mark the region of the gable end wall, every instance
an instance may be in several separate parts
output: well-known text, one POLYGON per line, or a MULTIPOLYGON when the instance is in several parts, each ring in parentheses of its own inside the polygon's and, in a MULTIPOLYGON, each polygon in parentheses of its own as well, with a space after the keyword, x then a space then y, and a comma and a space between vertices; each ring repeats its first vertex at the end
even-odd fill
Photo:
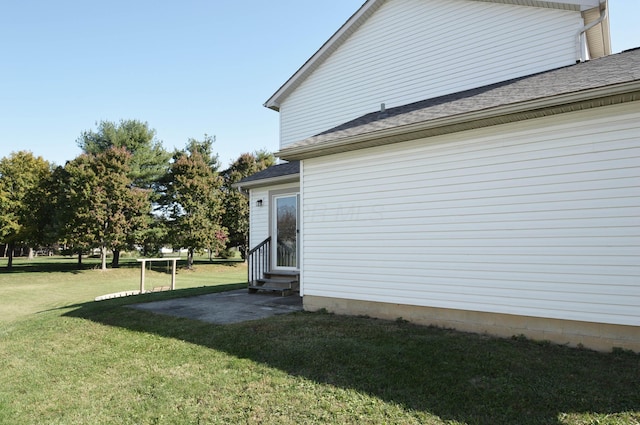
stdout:
POLYGON ((280 104, 281 148, 378 109, 383 102, 388 108, 576 63, 576 33, 583 24, 580 12, 462 0, 388 0, 313 73, 280 104))

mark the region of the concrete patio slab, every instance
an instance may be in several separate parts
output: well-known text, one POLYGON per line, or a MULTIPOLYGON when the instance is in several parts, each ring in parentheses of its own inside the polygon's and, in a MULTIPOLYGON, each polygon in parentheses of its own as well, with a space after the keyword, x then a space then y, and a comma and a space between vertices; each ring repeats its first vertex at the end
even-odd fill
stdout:
POLYGON ((187 318, 217 324, 237 323, 252 320, 261 319, 276 315, 289 313, 302 310, 302 297, 295 295, 284 297, 278 296, 268 293, 261 293, 249 294, 246 289, 237 290, 191 297, 182 298, 131 305, 132 308, 148 311, 158 314, 187 318))

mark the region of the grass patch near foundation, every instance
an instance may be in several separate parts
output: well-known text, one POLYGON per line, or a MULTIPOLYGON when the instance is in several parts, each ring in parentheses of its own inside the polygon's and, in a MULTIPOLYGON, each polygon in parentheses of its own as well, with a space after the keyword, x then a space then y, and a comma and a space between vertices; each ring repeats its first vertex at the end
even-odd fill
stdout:
MULTIPOLYGON (((340 423, 355 424, 640 424, 640 355, 626 352, 600 353, 519 339, 500 339, 414 325, 401 321, 386 321, 321 313, 297 313, 230 325, 214 325, 186 319, 162 316, 126 307, 133 302, 233 288, 243 266, 212 265, 221 281, 205 289, 195 286, 174 291, 92 303, 93 296, 129 285, 129 277, 98 282, 98 271, 88 270, 77 275, 68 271, 31 272, 32 278, 20 282, 40 288, 38 305, 26 296, 27 309, 21 314, 14 313, 10 321, 0 319, 0 424, 225 424, 229 423, 292 424, 340 423), (59 290, 39 273, 52 273, 48 280, 61 281, 59 290)), ((10 282, 17 274, 0 274, 0 300, 3 309, 6 296, 21 303, 20 284, 10 282)), ((193 276, 204 274, 205 264, 199 265, 193 276)))

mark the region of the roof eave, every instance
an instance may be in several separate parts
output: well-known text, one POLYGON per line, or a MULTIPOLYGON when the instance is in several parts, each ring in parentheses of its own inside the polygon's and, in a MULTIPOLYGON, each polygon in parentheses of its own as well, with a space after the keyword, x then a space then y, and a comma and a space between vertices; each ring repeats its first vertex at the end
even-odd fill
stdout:
POLYGON ((286 147, 275 155, 287 160, 299 160, 396 143, 411 140, 486 127, 581 110, 640 100, 640 81, 625 83, 556 96, 512 104, 420 122, 338 139, 314 145, 305 145, 286 147))
POLYGON ((252 189, 258 187, 275 185, 276 184, 281 184, 298 182, 300 179, 300 173, 295 173, 282 176, 268 178, 256 180, 249 181, 244 183, 240 182, 232 184, 232 187, 239 189, 252 189))

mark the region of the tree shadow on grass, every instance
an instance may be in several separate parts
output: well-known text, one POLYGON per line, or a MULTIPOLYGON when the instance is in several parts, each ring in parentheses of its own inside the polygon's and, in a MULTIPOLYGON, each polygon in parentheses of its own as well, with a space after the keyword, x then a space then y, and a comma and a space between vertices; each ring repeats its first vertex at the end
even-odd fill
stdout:
POLYGON ((610 423, 637 423, 640 418, 640 356, 629 352, 600 353, 519 339, 498 339, 448 330, 418 326, 401 321, 392 322, 361 317, 349 317, 318 313, 297 313, 230 325, 215 325, 187 319, 165 317, 160 321, 155 314, 125 307, 134 301, 115 300, 109 303, 87 303, 66 314, 111 326, 173 338, 225 352, 236 357, 249 359, 319 383, 360 391, 411 410, 426 412, 447 420, 471 424, 564 424, 563 415, 590 413, 609 415, 610 423))
POLYGON ((88 265, 84 264, 79 267, 75 264, 66 260, 57 261, 51 260, 46 263, 34 261, 28 263, 26 259, 18 264, 14 264, 11 269, 7 269, 5 265, 0 267, 0 274, 13 274, 36 273, 61 273, 59 272, 77 274, 85 270, 89 270, 95 267, 92 265, 88 265))
MULTIPOLYGON (((33 260, 28 260, 21 258, 15 261, 12 269, 7 269, 5 260, 0 267, 0 274, 45 273, 58 273, 62 272, 76 274, 80 273, 87 270, 99 269, 101 265, 95 258, 85 259, 79 267, 75 257, 44 257, 47 259, 37 258, 33 260)), ((216 258, 212 260, 198 259, 194 260, 194 266, 215 264, 217 265, 233 267, 239 264, 243 264, 244 260, 234 259, 220 259, 216 258)), ((147 268, 150 270, 171 273, 171 268, 164 259, 147 263, 147 268)), ((122 258, 117 269, 139 269, 141 263, 134 258, 122 258)), ((182 270, 186 268, 187 258, 181 258, 177 260, 178 270, 182 270)), ((112 269, 111 264, 111 259, 108 259, 107 266, 109 271, 112 269)))
MULTIPOLYGON (((92 257, 87 258, 83 258, 83 262, 78 266, 77 257, 68 257, 56 256, 54 257, 37 257, 31 260, 23 258, 16 259, 11 269, 6 269, 6 261, 0 267, 0 273, 14 274, 31 273, 58 273, 62 272, 67 273, 77 274, 87 270, 99 269, 101 266, 100 260, 92 257)), ((137 261, 129 259, 121 260, 119 268, 139 268, 140 266, 137 261)), ((108 269, 111 269, 109 259, 108 264, 108 269)))

